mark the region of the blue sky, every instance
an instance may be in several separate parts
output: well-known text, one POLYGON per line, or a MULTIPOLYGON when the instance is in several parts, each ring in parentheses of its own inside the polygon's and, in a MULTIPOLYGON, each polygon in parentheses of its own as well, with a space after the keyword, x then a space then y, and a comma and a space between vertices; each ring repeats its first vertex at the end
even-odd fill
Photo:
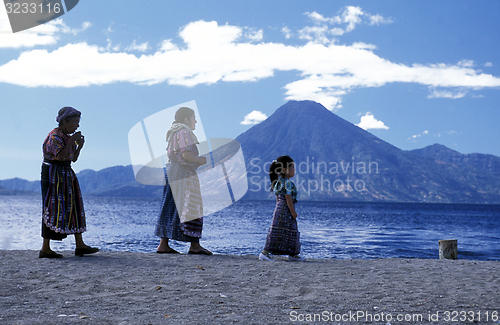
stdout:
MULTIPOLYGON (((75 167, 76 171, 131 164, 127 133, 134 125, 150 115, 179 104, 195 100, 206 136, 234 138, 271 114, 290 99, 318 101, 338 115, 401 149, 410 150, 438 143, 463 153, 486 153, 500 156, 499 104, 500 100, 500 24, 498 18, 500 1, 311 1, 150 1, 84 0, 61 18, 26 31, 12 34, 4 7, 0 7, 0 162, 0 179, 19 177, 32 180, 38 179, 42 157, 41 145, 47 133, 56 126, 55 117, 60 107, 72 106, 82 111, 81 130, 87 142, 75 167)), ((172 121, 165 121, 166 129, 172 121)))

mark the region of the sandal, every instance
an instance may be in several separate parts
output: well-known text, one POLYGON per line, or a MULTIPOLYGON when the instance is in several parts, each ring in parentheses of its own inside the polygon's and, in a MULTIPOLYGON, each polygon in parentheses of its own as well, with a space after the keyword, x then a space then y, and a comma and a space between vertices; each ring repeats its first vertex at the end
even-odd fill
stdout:
POLYGON ((179 252, 174 249, 170 248, 170 250, 166 251, 158 251, 157 249, 156 253, 161 254, 180 254, 179 252))
POLYGON ((207 256, 213 255, 213 253, 204 248, 201 249, 201 250, 194 252, 196 251, 192 251, 190 250, 189 249, 188 254, 194 254, 205 255, 209 255, 207 256))
POLYGON ((99 251, 99 249, 95 247, 87 247, 85 248, 76 248, 75 251, 75 255, 78 256, 82 257, 85 254, 93 254, 99 251))
POLYGON ((39 258, 63 258, 63 255, 61 254, 55 253, 57 252, 46 253, 42 251, 40 251, 39 254, 39 258))

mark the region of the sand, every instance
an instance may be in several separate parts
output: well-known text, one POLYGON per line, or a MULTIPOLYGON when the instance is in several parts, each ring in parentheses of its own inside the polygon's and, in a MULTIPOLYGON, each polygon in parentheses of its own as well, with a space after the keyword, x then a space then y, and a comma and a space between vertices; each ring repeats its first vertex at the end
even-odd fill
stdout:
POLYGON ((4 251, 0 252, 2 280, 0 287, 0 324, 296 324, 360 324, 498 324, 500 320, 494 317, 500 312, 500 261, 408 259, 345 260, 326 259, 291 262, 281 260, 273 262, 259 261, 256 255, 237 256, 162 255, 154 253, 114 252, 103 251, 94 255, 75 257, 71 251, 62 252, 65 258, 58 260, 38 259, 38 251, 4 251))

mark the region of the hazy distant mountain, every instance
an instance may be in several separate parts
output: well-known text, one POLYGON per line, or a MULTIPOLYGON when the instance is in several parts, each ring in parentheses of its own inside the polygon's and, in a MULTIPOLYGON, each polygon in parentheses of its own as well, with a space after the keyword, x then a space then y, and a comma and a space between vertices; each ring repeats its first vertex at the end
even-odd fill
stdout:
POLYGON ((156 196, 160 197, 163 187, 161 186, 148 186, 138 183, 135 178, 132 166, 128 165, 129 166, 117 166, 106 168, 97 172, 92 170, 84 170, 78 173, 77 175, 81 188, 82 192, 88 195, 98 196, 121 197, 149 197, 156 196))
POLYGON ((372 200, 415 202, 500 203, 500 179, 483 170, 470 168, 465 163, 458 165, 440 163, 430 159, 420 152, 410 152, 401 150, 337 116, 316 102, 306 101, 291 101, 279 108, 273 115, 236 138, 241 144, 249 173, 249 189, 246 198, 258 198, 273 197, 264 188, 267 178, 266 172, 271 161, 281 155, 290 155, 296 162, 296 173, 295 182, 299 188, 299 198, 317 200, 335 199, 340 200, 372 200))
POLYGON ((463 154, 439 144, 435 144, 424 148, 410 151, 412 152, 431 159, 438 163, 447 163, 462 167, 473 168, 480 171, 489 172, 498 177, 500 176, 500 157, 494 156, 495 155, 473 153, 471 154, 463 154))
MULTIPOLYGON (((409 151, 401 150, 336 115, 319 104, 311 101, 290 101, 261 123, 254 126, 236 138, 241 145, 247 168, 249 189, 244 199, 272 199, 273 195, 268 190, 269 183, 267 171, 272 160, 281 155, 290 155, 296 161, 296 174, 294 181, 298 187, 300 200, 337 200, 466 203, 500 203, 500 157, 478 154, 462 154, 438 144, 421 149, 409 151)), ((130 197, 161 197, 162 186, 151 186, 139 184, 134 177, 133 169, 131 165, 110 167, 99 171, 85 170, 77 173, 84 195, 130 197)), ((25 191, 40 192, 40 183, 16 178, 0 181, 0 194, 10 191, 25 191)), ((213 154, 224 156, 230 147, 213 154)))
POLYGON ((0 195, 35 195, 36 193, 32 191, 18 190, 8 189, 4 187, 0 186, 0 195))
MULTIPOLYGON (((77 175, 82 192, 86 195, 97 196, 120 197, 160 197, 163 189, 163 186, 147 186, 139 183, 135 180, 132 165, 126 166, 117 166, 106 168, 100 171, 86 170, 80 171, 77 175)), ((40 181, 29 181, 17 178, 0 181, 0 187, 3 187, 7 191, 18 191, 9 194, 27 194, 23 191, 28 191, 40 193, 40 181)), ((0 194, 4 194, 1 188, 0 189, 0 194)))
POLYGON ((0 187, 4 188, 8 190, 22 191, 33 192, 39 192, 41 191, 40 186, 40 181, 29 181, 19 178, 12 178, 14 179, 0 180, 0 187))

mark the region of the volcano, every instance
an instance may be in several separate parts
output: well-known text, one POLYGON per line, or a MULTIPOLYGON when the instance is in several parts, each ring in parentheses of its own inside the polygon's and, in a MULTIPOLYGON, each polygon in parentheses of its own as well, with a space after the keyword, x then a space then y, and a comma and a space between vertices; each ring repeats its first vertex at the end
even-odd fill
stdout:
POLYGON ((268 170, 271 161, 282 155, 288 155, 294 159, 296 166, 296 174, 293 179, 299 190, 299 200, 336 200, 457 203, 500 203, 500 177, 485 170, 438 160, 430 156, 428 150, 404 151, 384 141, 333 113, 320 104, 312 101, 290 101, 276 110, 269 118, 248 130, 235 139, 241 144, 247 168, 249 189, 245 198, 250 199, 262 199, 275 197, 269 190, 268 170))

